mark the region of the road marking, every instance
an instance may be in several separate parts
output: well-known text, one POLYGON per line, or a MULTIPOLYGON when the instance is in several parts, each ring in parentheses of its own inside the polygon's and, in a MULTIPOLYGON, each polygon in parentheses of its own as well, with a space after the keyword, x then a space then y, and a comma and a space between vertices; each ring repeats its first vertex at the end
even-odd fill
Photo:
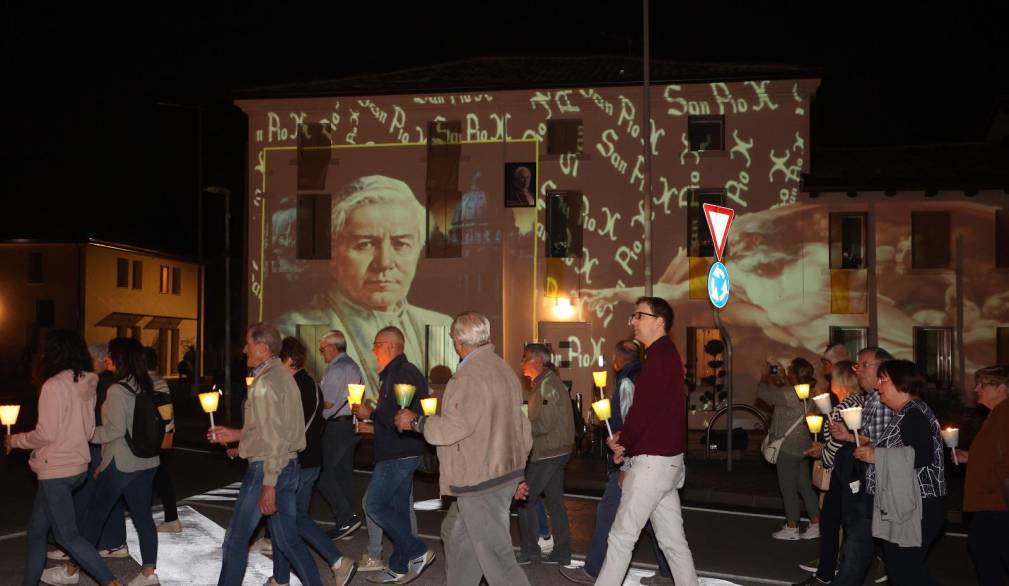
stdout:
POLYGON ((7 540, 14 539, 19 537, 23 537, 27 535, 26 531, 17 532, 0 536, 0 542, 7 540))
MULTIPOLYGON (((222 561, 225 529, 189 506, 179 506, 178 511, 179 519, 184 527, 184 533, 158 533, 158 574, 162 584, 167 586, 174 585, 212 586, 217 583, 222 561)), ((263 584, 272 576, 273 562, 261 553, 250 551, 244 584, 263 584)), ((133 523, 127 523, 127 542, 132 558, 141 565, 139 541, 133 523)), ((154 514, 156 524, 163 518, 163 514, 154 514)), ((291 584, 300 584, 293 575, 291 584)))

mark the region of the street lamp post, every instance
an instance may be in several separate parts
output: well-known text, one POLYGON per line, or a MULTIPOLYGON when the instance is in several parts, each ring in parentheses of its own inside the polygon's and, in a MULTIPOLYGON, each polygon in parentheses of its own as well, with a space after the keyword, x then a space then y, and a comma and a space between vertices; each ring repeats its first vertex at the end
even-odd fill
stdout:
POLYGON ((231 312, 230 241, 230 226, 231 220, 230 197, 231 190, 223 187, 212 186, 204 188, 205 192, 224 196, 224 262, 225 280, 224 291, 225 295, 224 304, 225 319, 224 330, 224 365, 225 387, 226 391, 224 397, 226 422, 230 423, 232 416, 232 400, 233 390, 231 384, 231 312))

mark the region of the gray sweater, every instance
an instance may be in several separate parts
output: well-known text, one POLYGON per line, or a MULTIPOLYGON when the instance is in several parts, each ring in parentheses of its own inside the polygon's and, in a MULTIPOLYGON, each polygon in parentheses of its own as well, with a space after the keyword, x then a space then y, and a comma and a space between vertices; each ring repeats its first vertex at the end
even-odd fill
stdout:
MULTIPOLYGON (((783 437, 798 419, 804 416, 803 402, 799 399, 792 386, 774 386, 761 383, 757 388, 757 397, 767 403, 774 406, 774 410, 769 428, 769 434, 772 440, 783 437)), ((804 450, 811 446, 812 440, 805 421, 800 421, 785 438, 780 451, 793 456, 801 456, 804 450)))
MULTIPOLYGON (((114 460, 117 469, 122 472, 135 472, 157 467, 160 461, 158 456, 150 458, 140 458, 134 455, 126 442, 126 431, 131 431, 134 414, 135 396, 121 384, 117 383, 111 386, 101 410, 103 425, 96 427, 91 442, 102 446, 102 461, 97 471, 103 471, 114 460)), ((131 378, 124 381, 136 390, 140 386, 131 378)))

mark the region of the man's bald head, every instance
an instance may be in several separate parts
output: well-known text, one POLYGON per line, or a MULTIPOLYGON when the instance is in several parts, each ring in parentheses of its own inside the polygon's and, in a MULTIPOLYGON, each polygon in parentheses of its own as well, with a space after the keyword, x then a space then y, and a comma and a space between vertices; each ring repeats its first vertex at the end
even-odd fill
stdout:
POLYGON ((405 339, 404 335, 400 329, 394 326, 388 326, 381 329, 376 335, 373 346, 373 350, 380 372, 393 360, 400 355, 404 353, 405 339))

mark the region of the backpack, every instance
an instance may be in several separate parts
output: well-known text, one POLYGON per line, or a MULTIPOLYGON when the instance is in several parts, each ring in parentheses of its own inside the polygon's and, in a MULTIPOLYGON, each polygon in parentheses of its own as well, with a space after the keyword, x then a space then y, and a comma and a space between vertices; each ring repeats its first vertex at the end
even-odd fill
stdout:
POLYGON ((149 392, 138 392, 124 382, 120 382, 135 398, 134 414, 131 429, 126 432, 125 439, 132 453, 139 458, 151 458, 159 455, 169 420, 162 418, 159 407, 171 403, 171 396, 165 393, 149 392))

